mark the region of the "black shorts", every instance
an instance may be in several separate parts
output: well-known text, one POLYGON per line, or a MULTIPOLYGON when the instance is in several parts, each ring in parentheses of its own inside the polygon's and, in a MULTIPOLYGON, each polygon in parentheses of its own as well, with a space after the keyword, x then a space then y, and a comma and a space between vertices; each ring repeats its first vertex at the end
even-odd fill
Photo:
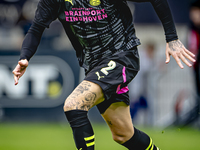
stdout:
POLYGON ((97 105, 97 107, 101 114, 105 112, 105 111, 112 103, 119 102, 123 102, 127 104, 128 105, 130 104, 128 90, 129 92, 128 86, 127 86, 136 75, 138 73, 139 69, 139 57, 137 48, 134 48, 134 49, 127 51, 115 53, 115 54, 102 60, 98 63, 97 63, 95 67, 90 70, 86 75, 86 76, 84 80, 90 81, 97 84, 101 87, 104 94, 105 100, 101 103, 97 105))

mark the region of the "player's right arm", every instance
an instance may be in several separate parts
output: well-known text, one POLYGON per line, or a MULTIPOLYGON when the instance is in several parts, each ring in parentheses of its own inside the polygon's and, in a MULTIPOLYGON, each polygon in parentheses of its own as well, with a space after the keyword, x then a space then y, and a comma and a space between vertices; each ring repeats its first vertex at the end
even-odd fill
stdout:
POLYGON ((37 7, 34 20, 24 39, 21 50, 20 54, 20 58, 18 63, 14 70, 13 71, 15 83, 16 86, 18 83, 19 78, 23 75, 28 65, 28 62, 35 53, 39 44, 43 33, 46 27, 47 28, 48 28, 51 22, 57 18, 58 12, 58 4, 57 0, 40 0, 37 7))

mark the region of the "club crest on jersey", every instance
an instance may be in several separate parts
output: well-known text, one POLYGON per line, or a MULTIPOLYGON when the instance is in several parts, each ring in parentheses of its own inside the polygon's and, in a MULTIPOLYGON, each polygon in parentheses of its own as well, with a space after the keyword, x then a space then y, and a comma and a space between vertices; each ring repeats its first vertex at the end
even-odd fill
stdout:
POLYGON ((70 2, 72 4, 70 5, 74 5, 72 1, 73 0, 65 0, 65 2, 70 2))
POLYGON ((89 4, 90 2, 90 5, 95 6, 97 6, 101 4, 101 1, 99 0, 90 0, 89 4))

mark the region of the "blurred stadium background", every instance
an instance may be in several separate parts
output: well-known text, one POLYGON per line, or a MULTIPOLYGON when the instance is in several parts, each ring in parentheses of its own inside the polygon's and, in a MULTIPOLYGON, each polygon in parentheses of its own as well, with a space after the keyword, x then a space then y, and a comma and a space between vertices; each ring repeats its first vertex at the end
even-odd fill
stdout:
MULTIPOLYGON (((26 73, 20 80, 19 85, 14 86, 12 71, 16 65, 19 58, 20 49, 23 39, 29 28, 33 19, 38 0, 0 0, 0 150, 47 149, 49 150, 54 149, 75 149, 71 132, 64 115, 62 108, 64 100, 79 82, 84 78, 84 74, 83 70, 79 68, 74 50, 64 32, 61 25, 58 21, 53 22, 49 29, 45 30, 38 50, 32 59, 26 73)), ((163 149, 173 150, 177 149, 188 150, 198 150, 200 147, 199 139, 200 139, 199 101, 195 89, 195 82, 193 68, 185 67, 182 71, 173 59, 168 65, 165 65, 165 38, 163 29, 152 7, 149 3, 141 3, 141 4, 129 2, 134 19, 136 30, 136 35, 140 38, 142 45, 138 47, 141 58, 141 71, 132 83, 130 84, 131 112, 134 124, 150 134, 154 139, 155 143, 163 149)), ((187 48, 190 22, 189 15, 189 9, 190 3, 194 0, 168 0, 171 8, 176 25, 179 37, 187 48)), ((97 150, 108 149, 125 149, 118 145, 111 140, 111 134, 95 107, 89 113, 89 117, 93 124, 97 139, 97 150)))

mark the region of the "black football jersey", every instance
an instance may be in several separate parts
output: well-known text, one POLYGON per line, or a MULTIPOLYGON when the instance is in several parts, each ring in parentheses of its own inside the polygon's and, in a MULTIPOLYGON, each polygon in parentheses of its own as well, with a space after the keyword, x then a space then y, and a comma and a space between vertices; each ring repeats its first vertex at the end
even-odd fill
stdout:
POLYGON ((35 23, 45 27, 49 27, 50 23, 54 20, 58 18, 62 24, 74 48, 79 59, 80 64, 86 69, 90 66, 94 64, 100 59, 104 58, 116 52, 121 51, 126 51, 140 44, 139 39, 135 35, 135 31, 134 27, 131 13, 126 1, 124 0, 40 0, 37 8, 35 17, 34 21, 35 23))

